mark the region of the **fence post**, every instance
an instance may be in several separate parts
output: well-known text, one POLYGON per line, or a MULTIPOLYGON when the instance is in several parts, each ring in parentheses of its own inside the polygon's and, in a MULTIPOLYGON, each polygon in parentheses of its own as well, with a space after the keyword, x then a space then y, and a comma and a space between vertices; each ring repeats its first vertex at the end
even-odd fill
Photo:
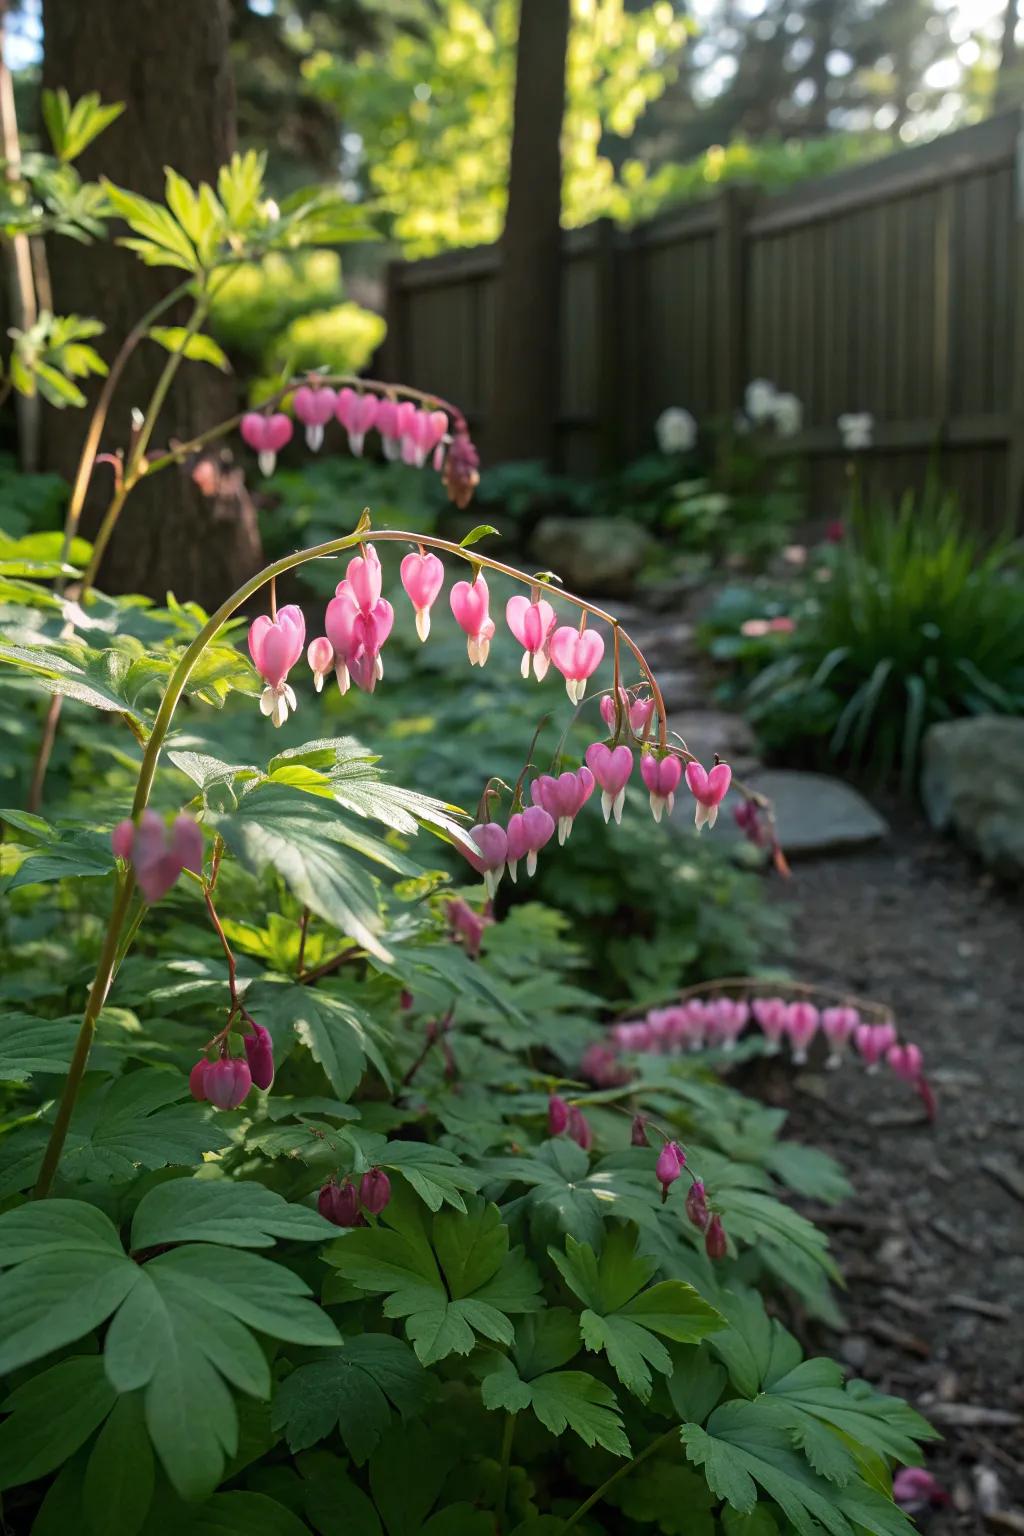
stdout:
POLYGON ((718 222, 715 238, 714 317, 715 353, 714 397, 716 410, 729 423, 742 401, 746 380, 746 272, 745 249, 749 197, 742 188, 726 186, 721 192, 718 203, 718 222))
POLYGON ((1013 317, 1013 366, 1011 380, 1010 416, 1006 477, 1007 492, 1006 527, 1012 534, 1020 531, 1024 506, 1024 112, 1019 115, 1015 157, 1015 193, 1013 237, 1009 270, 1011 313, 1013 317))
POLYGON ((618 233, 614 221, 606 217, 595 222, 596 301, 595 309, 597 376, 595 383, 595 412, 599 437, 597 461, 600 469, 606 472, 619 466, 623 449, 623 401, 625 397, 624 361, 625 318, 622 312, 621 270, 618 233))
POLYGON ((400 271, 404 264, 401 260, 393 259, 387 263, 385 274, 385 303, 384 314, 387 327, 384 339, 374 362, 374 371, 382 373, 393 381, 408 382, 405 378, 405 365, 406 343, 400 279, 400 271))

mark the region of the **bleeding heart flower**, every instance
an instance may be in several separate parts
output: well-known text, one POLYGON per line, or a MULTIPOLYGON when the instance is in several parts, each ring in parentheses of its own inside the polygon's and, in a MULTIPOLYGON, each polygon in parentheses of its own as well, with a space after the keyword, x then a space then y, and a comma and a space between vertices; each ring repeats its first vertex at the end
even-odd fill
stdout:
POLYGON ((219 1109, 228 1110, 236 1108, 245 1100, 252 1088, 253 1081, 248 1063, 238 1058, 223 1057, 213 1062, 208 1062, 203 1077, 203 1085, 206 1099, 219 1109))
POLYGON ((649 1147, 650 1143, 646 1128, 647 1124, 646 1118, 641 1114, 637 1113, 633 1118, 631 1126, 630 1145, 637 1147, 649 1147))
POLYGON ((409 553, 402 560, 400 570, 403 587, 414 607, 417 634, 423 643, 427 640, 430 630, 430 611, 443 586, 444 567, 442 562, 434 553, 409 553))
POLYGON ((590 1124, 581 1110, 575 1105, 569 1105, 567 1133, 583 1150, 588 1151, 593 1143, 593 1132, 590 1124))
POLYGON ((462 939, 466 953, 473 959, 479 955, 484 930, 494 922, 488 907, 484 913, 478 913, 461 898, 454 898, 447 904, 446 915, 448 923, 454 935, 462 939))
POLYGON ((534 805, 510 817, 507 829, 507 866, 512 882, 516 882, 518 861, 525 856, 527 863, 527 875, 532 876, 536 870, 538 853, 554 834, 555 826, 553 817, 541 807, 534 805))
POLYGON ((467 636, 467 651, 471 665, 483 666, 488 658, 490 642, 495 632, 495 625, 489 614, 489 593, 486 581, 482 574, 478 574, 472 584, 464 581, 454 584, 450 593, 450 606, 456 620, 467 636))
POLYGON ((821 1027, 831 1047, 826 1065, 830 1070, 840 1066, 846 1045, 862 1020, 856 1008, 848 1006, 834 1006, 823 1009, 821 1016, 821 1027))
POLYGON ((557 1095, 550 1095, 548 1101, 547 1111, 548 1123, 548 1134, 552 1137, 560 1135, 567 1129, 569 1123, 570 1107, 564 1099, 557 1095))
POLYGON ((794 1063, 801 1064, 806 1061, 808 1047, 819 1027, 819 1010, 811 1003, 804 1001, 796 1001, 787 1006, 785 1020, 785 1031, 792 1047, 794 1063))
POLYGON ((906 1082, 916 1086, 923 1074, 923 1056, 919 1047, 911 1043, 891 1045, 886 1054, 887 1063, 896 1075, 906 1082))
POLYGON ((243 1043, 253 1084, 260 1090, 267 1090, 271 1087, 274 1077, 273 1043, 269 1031, 263 1026, 255 1023, 252 1033, 243 1036, 243 1043))
POLYGON ((209 1062, 205 1057, 201 1057, 192 1068, 189 1075, 189 1090, 194 1099, 201 1102, 207 1099, 205 1087, 205 1073, 209 1062))
POLYGON ((372 1168, 362 1176, 359 1188, 359 1199, 362 1206, 372 1214, 379 1215, 389 1203, 391 1196, 391 1185, 387 1174, 381 1168, 372 1168))
POLYGON ((257 453, 260 470, 266 477, 273 473, 276 463, 276 456, 291 440, 293 433, 292 421, 286 414, 279 412, 267 415, 257 411, 245 413, 241 420, 240 433, 246 444, 257 453))
POLYGON ((721 996, 707 1004, 707 1018, 715 1044, 721 1044, 726 1051, 734 1049, 736 1041, 742 1033, 750 1017, 750 1008, 746 1001, 721 996))
POLYGON ((603 638, 595 630, 585 630, 581 633, 571 626, 561 626, 551 634, 548 644, 550 659, 566 680, 567 695, 574 704, 578 704, 584 696, 587 679, 595 672, 603 657, 605 647, 603 638))
POLYGON ((338 396, 334 389, 323 384, 299 387, 293 398, 293 406, 297 419, 304 424, 307 446, 314 452, 318 452, 323 442, 325 425, 334 419, 338 396))
POLYGON ((770 998, 755 998, 752 1003, 752 1010, 755 1019, 768 1040, 777 1048, 785 1031, 786 1026, 787 1006, 785 1000, 779 996, 770 998))
POLYGON ((725 762, 716 763, 708 773, 699 762, 689 762, 686 767, 685 774, 687 784, 696 801, 695 822, 698 832, 705 824, 713 828, 717 819, 718 807, 726 795, 730 786, 732 775, 731 767, 725 762))
POLYGON ((382 583, 382 572, 380 560, 375 548, 371 543, 363 547, 365 552, 349 561, 345 578, 349 590, 356 604, 363 613, 371 613, 381 597, 382 583))
POLYGON ((275 727, 283 725, 289 713, 298 707, 294 692, 286 680, 288 672, 301 658, 305 641, 305 622, 301 609, 296 605, 287 605, 279 609, 276 620, 261 614, 250 627, 248 642, 253 663, 267 685, 261 696, 260 709, 262 714, 270 717, 275 727))
POLYGON ((881 1061, 891 1046, 895 1045, 897 1040, 897 1032, 895 1027, 890 1021, 878 1024, 862 1024, 855 1029, 853 1037, 858 1052, 868 1068, 869 1073, 876 1072, 881 1061))
POLYGON ((706 1229, 710 1220, 710 1214, 706 1201, 705 1185, 701 1179, 695 1179, 691 1185, 686 1197, 685 1204, 686 1215, 692 1225, 702 1232, 706 1229))
POLYGON ((558 841, 560 846, 564 844, 570 834, 575 817, 592 793, 595 785, 594 775, 588 767, 584 766, 575 772, 567 771, 556 777, 544 775, 533 781, 531 788, 531 797, 535 805, 540 805, 557 823, 558 841))
POLYGON ((711 1261, 719 1261, 726 1257, 728 1250, 727 1237, 719 1215, 715 1214, 710 1217, 705 1234, 705 1252, 711 1261))
POLYGON ((404 461, 416 467, 423 467, 429 455, 448 430, 448 419, 444 410, 430 411, 424 409, 414 410, 411 418, 407 418, 407 424, 402 443, 402 456, 404 461))
POLYGON ((141 814, 137 824, 127 818, 112 831, 111 842, 115 856, 131 862, 138 887, 146 903, 152 905, 163 897, 173 887, 183 870, 200 874, 203 862, 203 842, 201 829, 192 818, 182 814, 169 826, 159 814, 147 808, 141 814))
POLYGON ((506 621, 514 636, 525 649, 521 664, 521 674, 524 679, 529 676, 531 661, 536 680, 541 681, 546 676, 550 663, 548 651, 548 642, 556 623, 556 616, 552 605, 543 599, 531 601, 518 593, 508 600, 506 607, 506 621))
POLYGON ((493 899, 504 870, 508 853, 506 832, 498 825, 491 822, 477 825, 470 829, 469 835, 480 853, 474 853, 460 843, 459 848, 475 870, 483 875, 489 896, 493 899))
POLYGON ((363 1225, 364 1220, 359 1209, 359 1200, 355 1187, 347 1181, 341 1187, 332 1179, 319 1190, 317 1203, 319 1214, 333 1224, 343 1228, 350 1228, 363 1225))
POLYGON ((658 1157, 655 1170, 657 1178, 661 1185, 661 1194, 662 1204, 667 1201, 670 1186, 681 1174, 686 1162, 686 1158, 682 1148, 674 1141, 668 1141, 663 1146, 658 1157))
POLYGON ((649 791, 651 812, 656 822, 660 822, 665 807, 671 815, 674 805, 675 792, 682 776, 682 764, 678 757, 670 755, 659 758, 648 752, 641 757, 641 775, 649 791))
MULTIPOLYGON (((627 720, 631 731, 639 738, 643 739, 655 711, 655 702, 653 697, 632 698, 625 689, 620 688, 619 693, 623 718, 627 720)), ((610 731, 614 731, 616 714, 615 698, 611 695, 605 695, 600 702, 600 709, 602 717, 610 731)))
POLYGON ((356 456, 362 456, 366 433, 375 425, 379 425, 380 416, 384 403, 371 393, 360 393, 346 386, 338 393, 335 410, 337 418, 346 431, 350 450, 356 456))
POLYGON ((626 786, 633 769, 633 754, 630 748, 622 744, 612 748, 599 741, 586 749, 585 760, 602 792, 602 810, 606 823, 613 814, 617 825, 621 822, 626 786))

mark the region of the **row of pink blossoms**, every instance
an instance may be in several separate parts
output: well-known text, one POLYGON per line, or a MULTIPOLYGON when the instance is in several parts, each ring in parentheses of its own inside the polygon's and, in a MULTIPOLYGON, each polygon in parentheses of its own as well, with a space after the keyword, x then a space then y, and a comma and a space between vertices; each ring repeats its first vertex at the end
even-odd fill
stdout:
MULTIPOLYGON (((467 505, 479 480, 479 456, 457 411, 453 427, 445 410, 429 409, 372 392, 345 387, 338 391, 313 377, 292 395, 292 408, 298 421, 304 425, 307 446, 316 453, 323 444, 326 426, 336 419, 346 431, 350 452, 361 457, 368 432, 377 430, 385 458, 421 468, 429 461, 442 478, 449 496, 460 507, 467 505)), ((244 443, 256 453, 262 474, 273 474, 278 454, 292 441, 294 430, 291 417, 282 410, 252 410, 241 417, 240 430, 244 443)))
MULTIPOLYGON (((755 997, 748 1000, 722 996, 708 1000, 693 998, 675 1005, 650 1010, 643 1019, 614 1025, 609 1032, 617 1048, 627 1052, 653 1052, 669 1054, 712 1048, 731 1050, 750 1023, 759 1028, 775 1049, 788 1043, 795 1064, 804 1064, 813 1041, 820 1034, 828 1046, 827 1067, 840 1067, 852 1046, 871 1074, 884 1062, 901 1079, 916 1088, 931 1115, 934 1111, 933 1095, 924 1074, 923 1054, 916 1044, 899 1041, 896 1026, 890 1021, 874 1023, 864 1020, 856 1006, 838 1005, 821 1009, 806 1000, 788 1002, 780 997, 755 997)), ((589 1075, 609 1076, 619 1067, 609 1046, 591 1047, 589 1075)))

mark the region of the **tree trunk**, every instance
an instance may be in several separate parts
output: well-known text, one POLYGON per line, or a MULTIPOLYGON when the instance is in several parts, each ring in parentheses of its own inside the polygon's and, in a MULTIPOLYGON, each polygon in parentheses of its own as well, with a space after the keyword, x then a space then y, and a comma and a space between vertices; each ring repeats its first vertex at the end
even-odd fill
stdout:
MULTIPOLYGON (((84 153, 78 167, 87 178, 102 176, 162 202, 165 165, 171 165, 191 182, 215 180, 217 169, 234 149, 234 97, 226 0, 89 0, 87 17, 81 0, 43 0, 45 86, 67 88, 73 100, 90 90, 127 105, 123 116, 84 153)), ((219 452, 200 462, 168 468, 133 491, 106 555, 99 580, 102 591, 142 591, 159 600, 170 590, 211 607, 262 564, 255 513, 241 475, 219 452)), ((100 345, 108 362, 139 317, 182 279, 180 270, 147 267, 109 241, 84 248, 64 238, 49 242, 54 295, 57 312, 98 316, 107 328, 100 345)), ((236 384, 205 363, 183 363, 154 434, 153 449, 190 437, 234 413, 238 397, 236 384)), ((130 362, 115 397, 102 444, 105 451, 128 446, 130 408, 145 406, 168 354, 153 342, 143 342, 130 362)), ((47 410, 45 426, 47 466, 71 478, 88 418, 86 412, 47 410)), ((86 536, 93 532, 111 490, 111 469, 97 466, 82 526, 86 536)), ((181 323, 188 313, 187 301, 180 313, 170 312, 164 323, 181 323)))
POLYGON ((508 206, 502 243, 497 338, 497 377, 484 440, 488 459, 554 459, 560 390, 559 343, 560 284, 561 145, 570 0, 521 0, 508 206))
POLYGON ((1005 110, 1019 101, 1021 96, 1021 81, 1019 75, 1019 53, 1016 42, 1016 29, 1019 17, 1020 0, 1007 0, 1003 22, 1000 56, 997 75, 994 106, 996 111, 1005 110))

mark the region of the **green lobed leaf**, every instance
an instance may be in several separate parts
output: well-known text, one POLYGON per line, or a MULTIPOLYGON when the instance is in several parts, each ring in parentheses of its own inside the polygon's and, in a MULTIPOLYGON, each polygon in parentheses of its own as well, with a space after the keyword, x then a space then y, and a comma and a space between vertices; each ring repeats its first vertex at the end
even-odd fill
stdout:
POLYGON ((280 1195, 258 1183, 241 1180, 215 1181, 194 1179, 179 1179, 150 1188, 138 1205, 132 1224, 131 1244, 134 1251, 184 1241, 211 1242, 238 1248, 269 1248, 278 1238, 302 1241, 324 1241, 336 1235, 336 1228, 311 1208, 290 1203, 280 1195))
POLYGON ((144 1419, 143 1403, 140 1394, 131 1393, 120 1397, 95 1442, 87 1465, 83 1490, 83 1509, 93 1531, 114 1536, 135 1536, 145 1519, 152 1501, 155 1484, 154 1456, 144 1419))
POLYGON ((0 1426, 0 1491, 45 1476, 71 1457, 105 1419, 116 1403, 116 1394, 105 1376, 101 1359, 95 1355, 69 1357, 23 1383, 1 1405, 8 1416, 0 1426))
POLYGON ((337 1428, 356 1465, 362 1465, 375 1449, 392 1418, 393 1409, 405 1420, 421 1411, 433 1393, 435 1383, 403 1341, 383 1334, 365 1334, 349 1340, 329 1357, 300 1366, 278 1386, 274 1403, 273 1427, 284 1430, 292 1453, 307 1449, 337 1428))

